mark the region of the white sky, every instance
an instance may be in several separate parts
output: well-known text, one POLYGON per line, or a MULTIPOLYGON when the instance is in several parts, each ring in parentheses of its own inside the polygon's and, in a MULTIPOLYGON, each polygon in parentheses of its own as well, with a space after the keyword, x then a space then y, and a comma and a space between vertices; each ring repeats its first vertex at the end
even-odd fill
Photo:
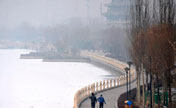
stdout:
MULTIPOLYGON (((86 0, 0 0, 0 27, 14 27, 21 24, 22 23, 27 23, 31 24, 35 26, 43 26, 50 25, 58 23, 62 23, 62 22, 71 18, 72 17, 87 17, 87 10, 86 5, 87 7, 86 0)), ((89 0, 90 4, 89 12, 91 17, 100 17, 100 2, 101 0, 89 0)), ((108 3, 112 0, 102 0, 102 2, 104 3, 108 3)), ((106 11, 106 9, 104 6, 103 11, 106 11)))

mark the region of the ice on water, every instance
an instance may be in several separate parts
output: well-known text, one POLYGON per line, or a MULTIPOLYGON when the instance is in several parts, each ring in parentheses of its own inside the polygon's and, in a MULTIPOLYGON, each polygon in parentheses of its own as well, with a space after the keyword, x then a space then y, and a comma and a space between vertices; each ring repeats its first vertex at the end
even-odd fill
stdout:
POLYGON ((0 52, 0 108, 73 108, 73 100, 75 92, 79 89, 87 85, 92 83, 103 79, 102 75, 103 76, 110 75, 109 73, 102 69, 98 68, 93 65, 85 63, 62 62, 42 62, 42 60, 32 59, 19 59, 21 53, 28 53, 30 50, 6 50, 2 49, 0 52))

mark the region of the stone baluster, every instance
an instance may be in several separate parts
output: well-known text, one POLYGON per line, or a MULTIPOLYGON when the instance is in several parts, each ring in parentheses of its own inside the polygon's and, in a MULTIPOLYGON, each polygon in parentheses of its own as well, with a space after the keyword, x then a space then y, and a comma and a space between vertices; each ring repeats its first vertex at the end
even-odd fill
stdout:
POLYGON ((85 97, 84 96, 84 88, 82 88, 81 91, 81 98, 85 97))
POLYGON ((116 87, 116 79, 115 80, 114 78, 113 83, 114 81, 113 86, 116 87))
POLYGON ((95 93, 96 86, 95 82, 94 84, 93 82, 93 90, 95 93))
POLYGON ((93 84, 91 84, 91 93, 93 93, 93 84))
MULTIPOLYGON (((123 76, 123 84, 126 84, 127 83, 127 80, 126 80, 126 75, 123 76)), ((128 78, 129 78, 129 77, 128 78)), ((129 79, 128 79, 129 80, 129 79)))
POLYGON ((119 78, 116 78, 116 86, 119 86, 119 78))
POLYGON ((78 108, 77 105, 78 107, 77 96, 78 98, 77 94, 77 92, 74 97, 74 108, 78 108))
POLYGON ((122 81, 121 77, 119 77, 118 81, 119 79, 119 85, 121 85, 122 81))
POLYGON ((85 93, 87 97, 88 95, 88 87, 86 86, 85 89, 85 93))
POLYGON ((120 78, 120 85, 122 85, 124 80, 123 79, 122 75, 120 78))
MULTIPOLYGON (((120 85, 124 84, 124 79, 122 75, 120 78, 120 85)), ((126 82, 125 81, 125 83, 126 83, 126 82)))
POLYGON ((110 79, 110 88, 112 88, 112 79, 110 79))
POLYGON ((108 90, 109 86, 109 82, 110 81, 106 80, 106 87, 108 90))
POLYGON ((79 90, 79 96, 81 100, 82 94, 82 89, 79 90))
POLYGON ((89 95, 89 86, 86 86, 86 94, 89 95))
POLYGON ((85 90, 85 86, 82 91, 82 97, 85 97, 86 93, 85 90))
POLYGON ((87 94, 87 90, 85 86, 83 89, 83 96, 84 98, 87 94))
POLYGON ((77 105, 80 101, 80 89, 77 93, 77 105))
POLYGON ((91 87, 92 86, 88 85, 88 95, 92 94, 91 93, 91 87))
POLYGON ((100 83, 100 90, 102 90, 102 80, 100 83))
POLYGON ((118 85, 121 85, 121 80, 119 76, 118 81, 118 85))
POLYGON ((86 94, 89 95, 89 89, 87 85, 86 87, 87 89, 86 94))
POLYGON ((99 85, 97 81, 96 84, 96 93, 98 91, 99 85))
POLYGON ((95 83, 93 83, 92 86, 92 93, 96 92, 95 91, 95 83))
POLYGON ((105 88, 105 79, 103 82, 103 91, 105 88))

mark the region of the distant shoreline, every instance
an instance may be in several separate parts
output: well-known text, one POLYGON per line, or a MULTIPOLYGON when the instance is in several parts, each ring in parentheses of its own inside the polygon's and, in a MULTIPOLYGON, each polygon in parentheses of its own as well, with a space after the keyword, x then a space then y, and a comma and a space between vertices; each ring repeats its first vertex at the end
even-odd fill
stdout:
POLYGON ((121 72, 121 70, 111 65, 106 63, 102 63, 101 61, 96 60, 92 58, 93 59, 83 57, 81 56, 62 56, 57 53, 52 53, 40 52, 42 53, 36 52, 31 52, 28 54, 22 54, 20 55, 20 59, 42 59, 44 63, 45 62, 84 62, 92 64, 96 66, 105 70, 111 74, 112 74, 112 76, 116 77, 120 75, 122 75, 125 73, 121 72))

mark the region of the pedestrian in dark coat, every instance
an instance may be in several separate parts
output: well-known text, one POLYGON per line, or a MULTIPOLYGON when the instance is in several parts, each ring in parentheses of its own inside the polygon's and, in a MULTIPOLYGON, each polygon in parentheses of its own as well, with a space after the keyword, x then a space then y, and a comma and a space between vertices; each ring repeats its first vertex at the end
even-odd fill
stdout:
POLYGON ((103 108, 104 102, 106 105, 105 98, 104 100, 102 93, 98 99, 99 104, 99 108, 103 108))
POLYGON ((91 99, 91 108, 95 108, 95 105, 97 101, 96 95, 95 97, 94 93, 91 94, 93 95, 88 98, 91 99))

